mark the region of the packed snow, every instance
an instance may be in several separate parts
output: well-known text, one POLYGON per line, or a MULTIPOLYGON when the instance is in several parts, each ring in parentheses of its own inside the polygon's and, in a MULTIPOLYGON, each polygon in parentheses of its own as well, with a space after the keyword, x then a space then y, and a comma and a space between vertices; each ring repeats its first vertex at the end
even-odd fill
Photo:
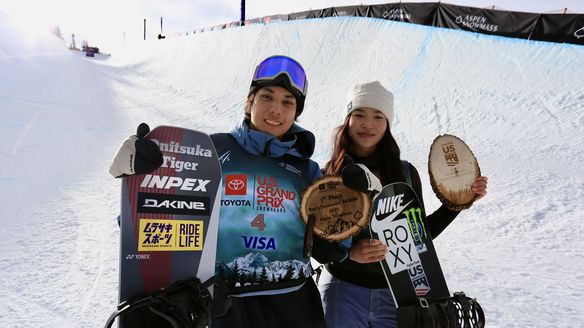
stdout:
POLYGON ((229 131, 243 116, 243 106, 253 69, 260 60, 272 54, 288 54, 303 63, 309 78, 309 93, 300 125, 314 132, 318 140, 314 159, 323 165, 330 153, 332 130, 344 117, 346 91, 352 83, 379 80, 396 94, 396 118, 391 128, 402 150, 402 157, 414 163, 422 177, 427 212, 432 213, 440 204, 430 188, 427 170, 428 149, 436 136, 447 133, 457 135, 467 143, 478 158, 482 173, 489 177, 489 194, 463 213, 434 241, 451 291, 463 291, 479 300, 486 311, 487 327, 573 327, 584 320, 581 308, 584 291, 583 223, 584 170, 584 47, 580 46, 512 39, 368 18, 335 18, 294 21, 229 29, 171 39, 146 41, 113 51, 111 57, 86 58, 83 53, 67 50, 62 41, 51 35, 25 35, 0 12, 0 327, 102 327, 117 302, 119 229, 116 220, 120 207, 120 182, 108 174, 109 163, 120 143, 142 122, 156 125, 173 125, 211 132, 229 131))

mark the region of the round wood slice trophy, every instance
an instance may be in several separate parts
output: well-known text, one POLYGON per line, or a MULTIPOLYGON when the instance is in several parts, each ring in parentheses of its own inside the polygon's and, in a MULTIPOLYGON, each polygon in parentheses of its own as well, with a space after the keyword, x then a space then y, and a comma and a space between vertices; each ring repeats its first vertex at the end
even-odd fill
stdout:
POLYGON ((344 185, 341 177, 335 177, 329 176, 315 181, 307 188, 302 197, 300 209, 302 218, 307 223, 307 231, 305 239, 308 238, 307 245, 312 243, 312 233, 316 234, 320 237, 332 241, 341 241, 358 233, 368 224, 371 208, 371 202, 367 195, 349 188, 344 185))
POLYGON ((428 164, 429 173, 431 185, 433 190, 444 205, 453 210, 459 211, 469 208, 476 199, 476 194, 472 191, 471 186, 480 175, 480 169, 476 158, 468 146, 459 138, 453 135, 445 134, 436 138, 431 145, 428 164))

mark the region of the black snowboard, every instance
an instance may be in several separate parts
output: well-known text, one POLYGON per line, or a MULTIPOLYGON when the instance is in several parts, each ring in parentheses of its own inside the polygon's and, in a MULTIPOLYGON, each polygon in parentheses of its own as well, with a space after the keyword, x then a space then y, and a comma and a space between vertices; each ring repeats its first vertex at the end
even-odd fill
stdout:
MULTIPOLYGON (((203 282, 214 274, 220 200, 221 170, 216 151, 209 136, 200 132, 167 126, 158 126, 145 137, 157 142, 164 156, 164 163, 160 168, 150 174, 125 177, 122 183, 122 198, 119 296, 120 303, 139 293, 159 290, 168 287, 174 282, 184 278, 197 277, 203 282)), ((133 323, 124 321, 122 316, 120 327, 134 327, 133 323)))
POLYGON ((373 201, 373 208, 371 221, 369 226, 372 238, 378 239, 385 243, 389 248, 384 261, 382 261, 382 267, 392 293, 397 308, 416 297, 448 297, 450 294, 426 224, 424 210, 414 190, 407 183, 394 183, 384 187, 381 192, 373 201))

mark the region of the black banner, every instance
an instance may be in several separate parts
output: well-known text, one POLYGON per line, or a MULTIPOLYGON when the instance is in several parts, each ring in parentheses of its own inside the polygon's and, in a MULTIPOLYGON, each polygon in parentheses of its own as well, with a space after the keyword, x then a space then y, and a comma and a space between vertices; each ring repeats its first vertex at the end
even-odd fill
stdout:
POLYGON ((331 8, 326 8, 321 10, 320 15, 321 18, 330 17, 336 17, 336 15, 334 7, 329 7, 331 8))
MULTIPOLYGON (((438 2, 439 3, 391 3, 366 6, 362 5, 335 7, 306 11, 284 15, 273 15, 244 21, 244 25, 248 25, 311 18, 321 18, 341 16, 368 17, 439 27, 464 30, 479 33, 526 39, 577 44, 584 45, 584 14, 541 14, 521 12, 504 11, 452 5, 438 2)), ((223 27, 231 27, 236 25, 231 23, 223 27)))
POLYGON ((535 40, 570 43, 584 45, 584 14, 566 14, 562 15, 552 14, 542 14, 530 38, 531 39, 535 40))
POLYGON ((242 26, 242 22, 240 21, 233 21, 235 22, 231 22, 226 24, 226 28, 230 28, 235 27, 242 26))
POLYGON ((358 5, 356 6, 347 6, 335 7, 327 8, 322 10, 321 17, 334 17, 340 16, 363 17, 368 17, 368 13, 370 6, 362 6, 358 5))
POLYGON ((438 3, 408 3, 406 4, 399 3, 395 4, 391 4, 373 5, 369 7, 369 17, 379 18, 391 20, 426 25, 432 25, 435 14, 439 5, 438 3))
POLYGON ((321 14, 322 10, 308 10, 310 11, 305 11, 296 13, 292 13, 288 15, 288 19, 291 20, 304 19, 313 18, 317 18, 321 17, 321 14))
POLYGON ((288 20, 288 15, 270 15, 272 16, 267 16, 263 17, 263 23, 273 23, 277 22, 286 21, 288 20))
POLYGON ((339 7, 335 8, 335 12, 336 16, 351 16, 364 17, 368 17, 369 11, 370 6, 362 6, 357 5, 359 6, 349 6, 339 7))
POLYGON ((259 17, 261 18, 257 18, 246 20, 244 21, 243 25, 247 26, 249 25, 253 25, 263 23, 263 18, 259 17))
POLYGON ((506 16, 506 18, 499 33, 501 35, 510 37, 523 38, 525 39, 529 37, 536 25, 538 20, 539 15, 531 13, 511 12, 499 12, 500 15, 506 16))
POLYGON ((537 23, 538 14, 501 11, 441 4, 438 9, 434 23, 434 26, 465 30, 480 33, 505 36, 521 38, 528 38, 537 23))
POLYGON ((485 10, 477 8, 463 7, 452 5, 440 5, 437 12, 434 22, 434 26, 458 29, 489 34, 496 34, 499 29, 499 25, 495 22, 491 20, 491 17, 486 15, 485 10))

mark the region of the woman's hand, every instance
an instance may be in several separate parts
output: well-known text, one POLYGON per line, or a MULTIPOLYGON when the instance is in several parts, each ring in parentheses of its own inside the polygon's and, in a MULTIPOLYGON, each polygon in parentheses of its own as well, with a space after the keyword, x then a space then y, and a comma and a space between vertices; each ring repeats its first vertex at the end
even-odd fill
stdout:
POLYGON ((478 200, 486 196, 487 192, 488 178, 485 176, 481 176, 476 179, 476 180, 471 186, 471 190, 477 195, 476 200, 478 200))
POLYGON ((354 261, 360 263, 369 263, 378 262, 384 259, 387 252, 387 246, 380 241, 376 239, 362 239, 353 244, 349 251, 349 258, 354 261))

